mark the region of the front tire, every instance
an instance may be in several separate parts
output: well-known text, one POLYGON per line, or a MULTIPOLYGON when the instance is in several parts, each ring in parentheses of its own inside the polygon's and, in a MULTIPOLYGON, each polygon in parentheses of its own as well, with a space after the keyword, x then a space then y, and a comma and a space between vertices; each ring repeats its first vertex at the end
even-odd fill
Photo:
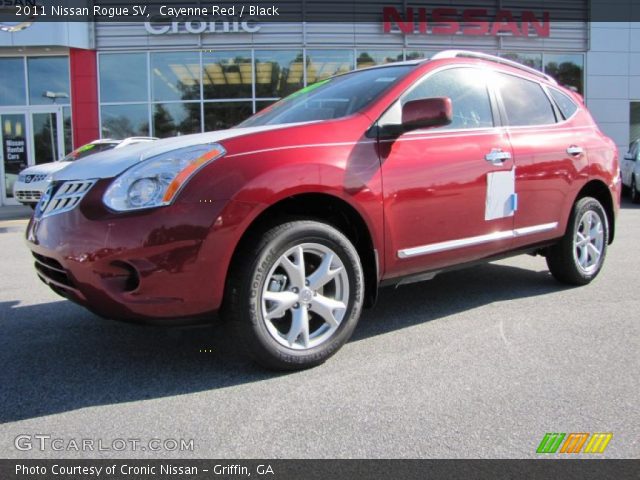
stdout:
POLYGON ((599 201, 591 197, 583 197, 575 203, 565 235, 558 243, 550 248, 546 258, 549 269, 552 274, 558 281, 573 285, 584 285, 589 283, 599 274, 605 259, 609 235, 609 230, 607 215, 599 201))
POLYGON ((268 368, 280 370, 294 370, 308 368, 321 364, 336 352, 350 337, 360 317, 364 295, 364 277, 358 253, 347 237, 330 225, 315 221, 303 220, 283 223, 263 231, 256 239, 243 245, 229 278, 226 303, 223 312, 245 344, 250 355, 260 364, 268 368))

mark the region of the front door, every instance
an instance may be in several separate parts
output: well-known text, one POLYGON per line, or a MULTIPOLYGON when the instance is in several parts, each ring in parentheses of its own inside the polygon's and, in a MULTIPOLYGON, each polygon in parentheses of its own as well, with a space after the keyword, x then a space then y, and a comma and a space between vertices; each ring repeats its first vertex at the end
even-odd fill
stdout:
POLYGON ((8 111, 0 111, 0 159, 2 163, 2 180, 0 189, 2 193, 2 204, 14 205, 19 203, 13 198, 13 185, 17 179, 20 172, 30 166, 54 161, 63 157, 65 153, 64 131, 62 107, 32 107, 27 109, 8 111))
POLYGON ((453 122, 445 128, 415 130, 391 139, 381 139, 380 144, 384 194, 386 261, 385 269, 387 277, 397 277, 475 260, 510 248, 512 243, 513 211, 508 204, 514 188, 514 168, 509 141, 505 129, 498 127, 493 115, 497 104, 488 91, 483 70, 465 67, 455 67, 431 73, 400 99, 380 120, 381 125, 398 123, 402 103, 421 98, 450 97, 453 109, 453 122), (494 198, 502 203, 494 208, 494 198))

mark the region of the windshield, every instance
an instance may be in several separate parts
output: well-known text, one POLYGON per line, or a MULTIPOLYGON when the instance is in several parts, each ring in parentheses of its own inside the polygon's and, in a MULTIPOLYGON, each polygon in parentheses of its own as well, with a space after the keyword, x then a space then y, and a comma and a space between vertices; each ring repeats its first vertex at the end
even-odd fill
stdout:
POLYGON ((334 119, 342 118, 359 111, 368 105, 413 69, 414 65, 397 65, 393 66, 358 71, 334 77, 318 82, 300 90, 259 112, 240 124, 239 127, 248 127, 334 119))
POLYGON ((100 143, 96 144, 87 144, 75 150, 69 154, 61 160, 66 162, 78 160, 78 159, 104 151, 112 149, 116 147, 117 143, 100 143))

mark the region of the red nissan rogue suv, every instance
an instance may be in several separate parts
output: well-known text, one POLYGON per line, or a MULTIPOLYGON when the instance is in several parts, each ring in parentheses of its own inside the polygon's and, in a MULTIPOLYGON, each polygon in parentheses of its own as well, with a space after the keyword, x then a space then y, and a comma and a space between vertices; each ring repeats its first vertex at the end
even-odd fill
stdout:
POLYGON ((173 138, 97 154, 89 161, 80 160, 56 174, 26 231, 38 276, 58 293, 103 316, 118 319, 171 323, 208 319, 217 311, 232 323, 256 361, 271 368, 294 369, 318 365, 337 351, 350 337, 365 306, 374 305, 379 285, 426 279, 448 268, 527 252, 545 256, 552 275, 563 283, 586 285, 599 274, 612 236, 621 193, 616 145, 597 128, 580 97, 542 73, 504 59, 474 52, 444 51, 427 60, 391 64, 335 76, 302 89, 229 130, 173 138))

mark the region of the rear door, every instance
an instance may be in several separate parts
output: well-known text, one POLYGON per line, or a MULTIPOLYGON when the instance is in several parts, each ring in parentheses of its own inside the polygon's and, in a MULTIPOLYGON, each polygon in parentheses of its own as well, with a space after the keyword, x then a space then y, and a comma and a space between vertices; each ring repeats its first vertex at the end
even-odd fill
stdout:
POLYGON ((501 101, 502 112, 508 127, 508 133, 514 155, 517 203, 514 226, 514 248, 561 236, 565 205, 570 199, 579 178, 588 176, 588 162, 585 141, 588 132, 564 118, 540 83, 510 73, 494 72, 495 82, 501 101))
POLYGON ((474 260, 511 248, 513 221, 512 212, 501 210, 487 215, 487 195, 489 178, 495 179, 495 186, 507 179, 513 170, 512 154, 505 130, 498 125, 496 101, 489 92, 485 70, 473 67, 453 66, 429 73, 395 103, 379 121, 381 127, 400 124, 401 106, 409 100, 447 96, 452 100, 453 122, 445 127, 414 130, 393 138, 379 138, 384 193, 386 277, 392 278, 474 260), (500 178, 490 176, 497 173, 501 174, 500 178))

